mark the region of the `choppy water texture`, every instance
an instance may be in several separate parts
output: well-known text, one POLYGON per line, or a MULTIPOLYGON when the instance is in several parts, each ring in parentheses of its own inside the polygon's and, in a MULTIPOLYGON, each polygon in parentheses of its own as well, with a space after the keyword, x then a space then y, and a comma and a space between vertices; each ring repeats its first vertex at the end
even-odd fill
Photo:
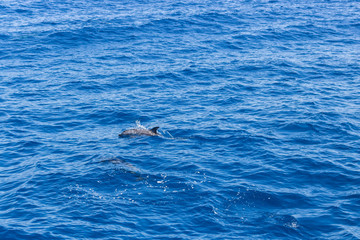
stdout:
POLYGON ((360 1, 165 1, 25 1, 0 1, 0 239, 360 239, 360 114, 360 1), (165 137, 117 138, 123 130, 134 127, 137 119, 147 128, 159 126, 165 137))

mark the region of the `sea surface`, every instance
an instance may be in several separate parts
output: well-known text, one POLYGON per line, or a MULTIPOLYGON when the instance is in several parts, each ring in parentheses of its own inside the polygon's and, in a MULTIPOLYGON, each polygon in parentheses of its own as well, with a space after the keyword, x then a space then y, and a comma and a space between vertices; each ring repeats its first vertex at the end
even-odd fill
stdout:
POLYGON ((360 239, 360 2, 356 0, 253 0, 197 0, 143 0, 105 1, 83 0, 17 1, 1 0, 0 5, 0 240, 25 239, 207 239, 360 239), (150 128, 159 126, 162 136, 118 137, 123 130, 134 128, 150 128))

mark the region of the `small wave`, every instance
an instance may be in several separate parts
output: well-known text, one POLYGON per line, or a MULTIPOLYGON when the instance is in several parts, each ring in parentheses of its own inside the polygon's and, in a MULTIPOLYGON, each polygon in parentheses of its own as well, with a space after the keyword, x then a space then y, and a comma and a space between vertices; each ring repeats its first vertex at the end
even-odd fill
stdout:
POLYGON ((89 43, 93 41, 100 40, 102 39, 101 35, 99 34, 95 28, 87 27, 86 27, 79 29, 75 29, 71 31, 59 31, 48 34, 47 38, 45 40, 47 44, 58 44, 68 46, 80 46, 78 45, 89 43))

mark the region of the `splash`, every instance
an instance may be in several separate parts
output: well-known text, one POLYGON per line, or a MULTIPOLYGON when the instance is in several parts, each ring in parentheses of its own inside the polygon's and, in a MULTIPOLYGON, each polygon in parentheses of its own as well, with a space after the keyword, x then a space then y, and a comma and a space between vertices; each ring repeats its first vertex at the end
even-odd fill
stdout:
POLYGON ((140 123, 140 120, 137 120, 135 121, 137 128, 144 129, 148 129, 140 123))
POLYGON ((169 131, 165 130, 161 130, 160 133, 161 131, 161 136, 164 138, 171 139, 175 139, 170 133, 169 131))

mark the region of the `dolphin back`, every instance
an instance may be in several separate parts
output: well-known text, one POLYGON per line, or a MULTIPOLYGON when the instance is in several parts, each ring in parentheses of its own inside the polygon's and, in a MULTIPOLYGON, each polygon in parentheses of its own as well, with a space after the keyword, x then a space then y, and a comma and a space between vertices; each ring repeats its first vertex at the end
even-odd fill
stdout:
POLYGON ((159 136, 159 132, 158 134, 157 129, 160 127, 155 127, 149 130, 147 129, 130 129, 123 131, 120 135, 119 133, 119 137, 132 136, 159 136))
POLYGON ((150 131, 157 135, 158 135, 157 129, 158 131, 159 127, 155 127, 151 129, 150 130, 150 131))

